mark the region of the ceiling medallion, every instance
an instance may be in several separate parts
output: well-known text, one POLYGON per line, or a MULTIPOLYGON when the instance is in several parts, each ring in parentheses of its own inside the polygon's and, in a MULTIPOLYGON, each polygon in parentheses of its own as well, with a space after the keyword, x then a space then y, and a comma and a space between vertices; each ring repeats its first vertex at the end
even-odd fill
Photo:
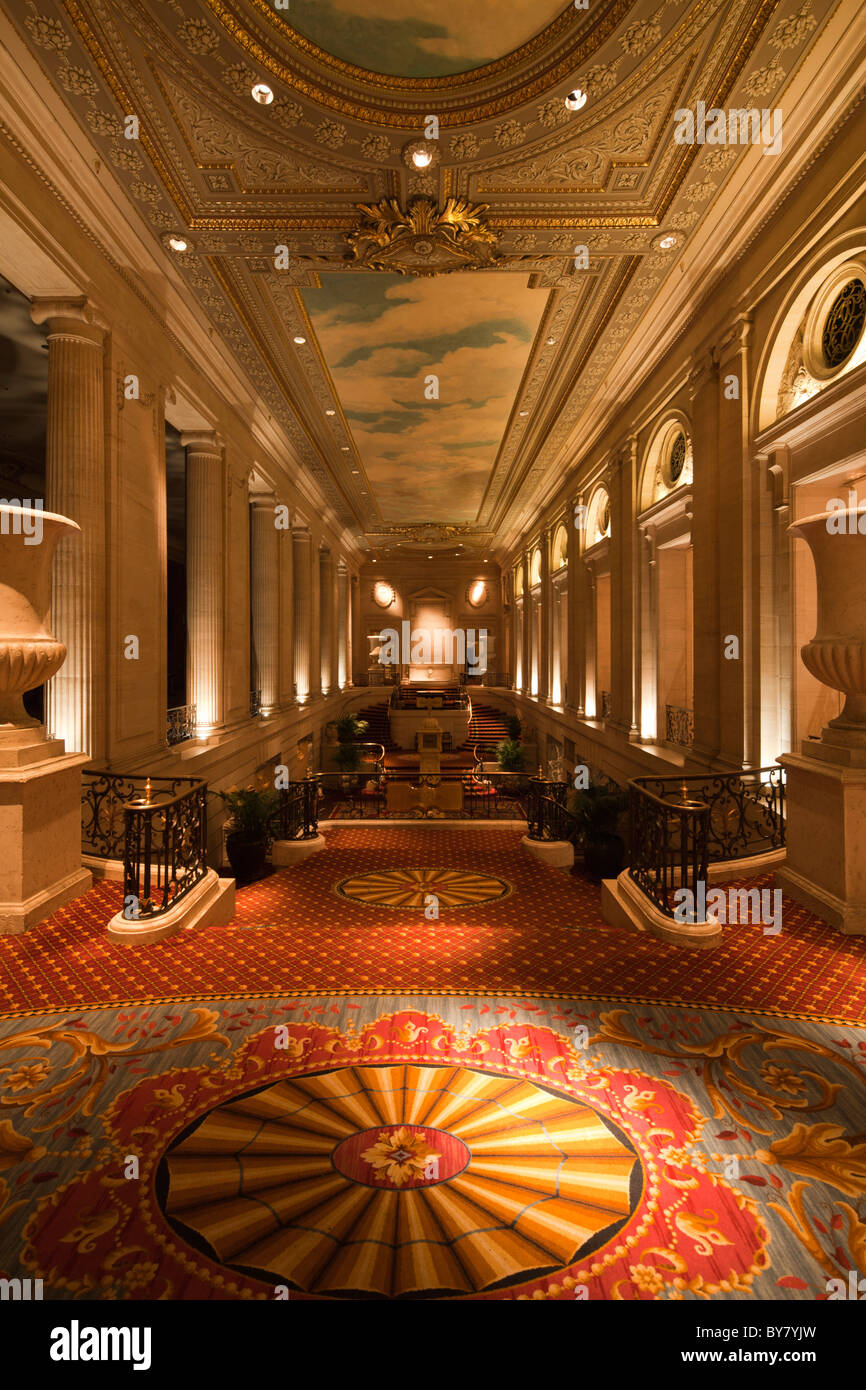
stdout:
POLYGON ((360 227, 345 235, 352 252, 351 260, 363 268, 402 274, 429 277, 458 270, 475 270, 493 266, 501 259, 496 252, 497 236, 486 226, 487 205, 473 204, 462 198, 449 198, 441 211, 429 197, 417 196, 410 199, 405 212, 396 198, 384 198, 375 204, 357 204, 362 216, 360 227))

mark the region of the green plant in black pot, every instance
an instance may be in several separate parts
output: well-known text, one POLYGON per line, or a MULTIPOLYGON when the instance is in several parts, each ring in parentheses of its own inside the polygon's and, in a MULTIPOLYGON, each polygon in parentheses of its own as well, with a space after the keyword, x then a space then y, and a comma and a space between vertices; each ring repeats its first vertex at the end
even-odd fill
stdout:
POLYGON ((346 713, 335 721, 337 737, 340 744, 348 744, 362 737, 369 727, 368 721, 358 718, 354 713, 346 713))
POLYGON ((523 772, 525 767, 525 749, 515 738, 508 738, 497 744, 495 751, 496 758, 499 769, 504 772, 523 772))
POLYGON ((574 791, 568 800, 568 809, 575 817, 583 837, 584 845, 584 866, 590 877, 596 881, 608 878, 616 878, 623 868, 625 845, 621 836, 617 833, 620 817, 627 807, 628 799, 625 793, 604 785, 592 784, 587 788, 574 791))
POLYGON ((520 739, 522 734, 522 722, 518 716, 514 715, 510 715, 505 718, 504 722, 509 741, 516 741, 520 739))
POLYGON ((232 827, 226 838, 226 852, 235 878, 242 882, 251 882, 263 876, 271 837, 269 826, 270 818, 278 806, 278 794, 272 790, 265 791, 244 789, 234 792, 221 792, 220 795, 231 813, 232 827))

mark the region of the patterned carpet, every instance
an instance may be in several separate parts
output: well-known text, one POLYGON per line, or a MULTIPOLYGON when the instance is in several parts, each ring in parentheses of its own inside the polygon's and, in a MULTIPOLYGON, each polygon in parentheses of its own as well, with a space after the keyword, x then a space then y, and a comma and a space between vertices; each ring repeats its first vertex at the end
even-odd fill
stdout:
POLYGON ((618 1300, 824 1300, 866 1266, 865 1030, 735 1013, 521 999, 439 996, 408 1007, 402 998, 241 999, 94 1011, 0 1023, 0 1074, 4 1115, 0 1130, 0 1276, 43 1279, 45 1299, 618 1300))
POLYGON ((418 996, 454 994, 596 998, 771 1011, 787 1016, 866 1023, 866 940, 842 936, 787 899, 781 934, 765 937, 757 924, 727 927, 723 946, 706 952, 689 951, 602 923, 599 887, 582 878, 540 864, 520 849, 520 831, 495 826, 327 827, 328 850, 240 892, 233 925, 130 949, 110 943, 104 925, 122 903, 119 885, 101 884, 36 929, 20 936, 0 937, 0 1017, 112 1005, 319 993, 418 996), (509 891, 486 901, 451 902, 441 884, 438 920, 425 917, 423 890, 398 901, 408 873, 418 887, 429 867, 504 883, 509 891), (384 874, 404 875, 397 895, 374 885, 365 902, 338 890, 340 884, 384 874))

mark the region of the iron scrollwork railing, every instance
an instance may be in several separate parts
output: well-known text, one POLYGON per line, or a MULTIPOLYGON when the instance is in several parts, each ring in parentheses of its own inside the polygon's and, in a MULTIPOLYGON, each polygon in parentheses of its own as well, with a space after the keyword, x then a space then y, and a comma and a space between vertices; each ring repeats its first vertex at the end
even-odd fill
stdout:
POLYGON ((692 747, 694 740, 694 710, 666 704, 665 708, 666 716, 666 740, 679 746, 692 747))
POLYGON ((275 840, 311 839, 318 834, 318 801, 320 790, 320 780, 318 776, 311 776, 280 789, 278 807, 269 820, 270 836, 275 840))
POLYGON ((599 693, 599 718, 606 719, 610 718, 612 711, 612 696, 610 691, 601 690, 599 693))
POLYGON ((167 710, 167 728, 166 737, 168 745, 172 746, 194 737, 197 717, 197 711, 195 703, 173 708, 167 710))
POLYGON ((251 718, 255 718, 261 713, 262 703, 262 691, 250 689, 250 714, 251 718))
POLYGON ((568 840, 574 842, 579 836, 579 823, 566 804, 571 787, 568 782, 552 782, 534 777, 531 781, 528 803, 528 827, 527 838, 534 840, 568 840))
POLYGON ((785 772, 778 764, 766 767, 725 774, 702 774, 673 778, 642 777, 633 784, 664 799, 678 795, 681 800, 700 801, 708 806, 708 862, 723 862, 769 852, 782 848, 785 843, 785 772))
POLYGON ((122 860, 124 854, 125 832, 124 806, 129 802, 146 796, 148 786, 156 789, 156 795, 173 797, 180 791, 198 786, 198 780, 186 777, 148 777, 144 774, 117 774, 106 771, 85 770, 82 774, 81 807, 82 833, 82 853, 101 859, 122 860))
POLYGON ((151 778, 144 796, 124 804, 125 825, 124 846, 124 894, 125 912, 137 919, 151 918, 167 912, 206 876, 207 816, 207 785, 202 780, 173 795, 167 790, 153 790, 151 778))
POLYGON ((676 889, 689 889, 694 903, 698 900, 698 883, 706 882, 708 858, 707 848, 710 808, 701 800, 657 795, 636 781, 629 783, 631 843, 629 876, 662 913, 673 919, 676 903, 672 900, 676 889))

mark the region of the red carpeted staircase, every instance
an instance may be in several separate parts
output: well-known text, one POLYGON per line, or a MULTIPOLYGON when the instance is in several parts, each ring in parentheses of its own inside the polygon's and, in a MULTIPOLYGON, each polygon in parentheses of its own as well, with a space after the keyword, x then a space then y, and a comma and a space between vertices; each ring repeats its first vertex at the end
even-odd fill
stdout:
POLYGON ((386 751, 393 751, 396 747, 391 738, 387 703, 368 707, 357 711, 357 717, 367 721, 369 728, 360 741, 367 742, 377 742, 383 745, 386 751))
POLYGON ((503 714, 494 707, 472 701, 473 714, 469 726, 467 741, 470 745, 477 743, 493 747, 508 736, 503 714))

